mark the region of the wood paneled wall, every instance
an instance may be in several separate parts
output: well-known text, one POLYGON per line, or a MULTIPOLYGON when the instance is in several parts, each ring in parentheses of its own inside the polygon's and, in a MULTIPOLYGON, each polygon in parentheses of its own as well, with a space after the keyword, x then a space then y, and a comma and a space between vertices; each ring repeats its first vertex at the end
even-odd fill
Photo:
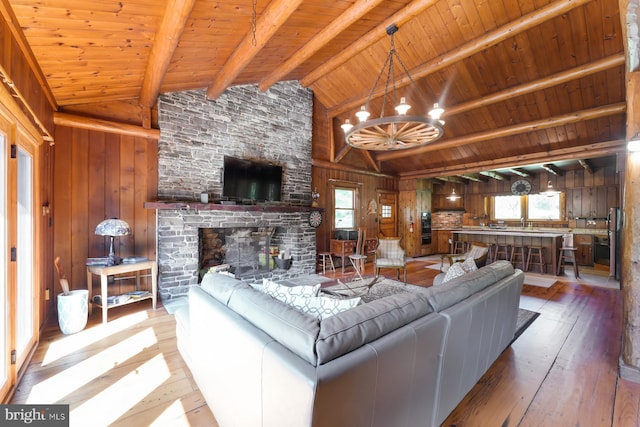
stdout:
MULTIPOLYGON (((62 265, 73 289, 86 288, 86 258, 104 256, 108 254, 108 238, 94 235, 95 226, 104 219, 117 217, 128 222, 132 229, 132 235, 116 238, 116 252, 118 256, 144 256, 156 260, 156 225, 155 210, 144 209, 144 202, 157 199, 157 141, 122 135, 57 126, 55 138, 54 203, 54 254, 61 257, 62 265)), ((61 291, 56 283, 56 294, 61 291)))
POLYGON ((316 232, 317 246, 317 252, 328 251, 332 235, 331 212, 333 208, 331 205, 332 199, 330 191, 332 182, 352 183, 358 185, 359 191, 359 216, 357 220, 357 227, 366 226, 366 234, 370 237, 377 237, 378 224, 376 215, 367 215, 367 208, 371 200, 377 200, 377 190, 397 191, 398 180, 392 177, 354 172, 326 167, 314 166, 312 176, 312 188, 316 188, 320 195, 318 202, 320 207, 325 209, 324 220, 316 232))
MULTIPOLYGON (((559 176, 544 172, 527 179, 532 183, 532 194, 546 189, 550 180, 554 188, 564 193, 566 202, 565 222, 572 221, 577 217, 592 217, 603 218, 607 216, 609 208, 619 206, 621 202, 619 195, 620 178, 615 165, 598 168, 591 173, 583 169, 570 170, 559 176)), ((464 207, 467 214, 481 216, 484 211, 484 196, 501 195, 511 195, 511 184, 519 177, 515 177, 510 180, 502 181, 491 179, 487 182, 474 182, 466 184, 463 188, 456 184, 456 191, 464 193, 464 207)), ((450 192, 451 184, 447 183, 444 187, 450 192)), ((584 226, 584 224, 570 225, 576 227, 584 226)))

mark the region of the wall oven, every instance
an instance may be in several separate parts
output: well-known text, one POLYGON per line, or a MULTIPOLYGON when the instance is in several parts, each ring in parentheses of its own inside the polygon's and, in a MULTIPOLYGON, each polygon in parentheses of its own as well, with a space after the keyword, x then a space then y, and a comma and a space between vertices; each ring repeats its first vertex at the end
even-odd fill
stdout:
POLYGON ((432 242, 431 218, 431 212, 421 212, 421 245, 430 245, 432 242))

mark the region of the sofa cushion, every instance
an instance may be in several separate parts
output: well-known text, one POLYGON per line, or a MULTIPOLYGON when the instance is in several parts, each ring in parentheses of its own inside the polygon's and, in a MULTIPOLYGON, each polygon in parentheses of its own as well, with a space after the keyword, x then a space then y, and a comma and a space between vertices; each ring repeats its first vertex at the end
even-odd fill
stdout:
POLYGON ((425 299, 413 292, 406 292, 389 296, 369 302, 322 320, 320 324, 320 332, 316 344, 316 351, 318 359, 318 364, 323 364, 364 345, 433 311, 425 299))
POLYGON ((272 337, 282 345, 303 359, 315 366, 316 364, 315 343, 319 333, 319 320, 315 317, 306 314, 262 292, 256 290, 247 285, 243 288, 238 288, 230 297, 228 307, 260 329, 272 337))
POLYGON ((497 261, 497 262, 481 268, 476 271, 469 273, 451 280, 439 286, 433 286, 427 290, 427 298, 434 311, 439 312, 461 301, 495 283, 499 280, 516 272, 509 261, 497 261))
POLYGON ((453 279, 463 276, 466 272, 460 263, 455 263, 449 268, 448 268, 442 281, 442 283, 444 283, 448 282, 453 279))
POLYGON ((355 307, 360 303, 361 297, 346 299, 329 297, 325 296, 301 296, 292 296, 287 303, 293 307, 302 311, 321 320, 355 307))
POLYGON ((223 304, 228 305, 228 302, 234 292, 238 289, 245 289, 250 287, 243 282, 228 275, 219 273, 209 272, 203 276, 201 283, 201 288, 223 304))
POLYGON ((472 272, 478 270, 478 268, 475 262, 474 258, 466 258, 461 264, 462 269, 467 273, 472 272))
POLYGON ((263 279, 263 291, 274 298, 291 305, 293 298, 298 297, 308 298, 309 297, 316 297, 320 289, 321 285, 319 284, 311 286, 288 286, 277 283, 268 279, 263 279))

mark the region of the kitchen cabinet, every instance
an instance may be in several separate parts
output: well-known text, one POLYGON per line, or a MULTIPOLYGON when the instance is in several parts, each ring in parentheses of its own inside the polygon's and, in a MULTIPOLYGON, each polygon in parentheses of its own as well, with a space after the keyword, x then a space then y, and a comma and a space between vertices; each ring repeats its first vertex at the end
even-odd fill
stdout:
POLYGON ((594 266, 593 247, 594 240, 592 235, 582 234, 575 234, 574 237, 574 245, 577 249, 576 254, 576 261, 578 265, 590 266, 594 266))
POLYGON ((450 253, 450 247, 449 240, 451 237, 451 230, 436 230, 432 232, 433 239, 432 244, 432 248, 436 248, 434 253, 446 254, 450 253))

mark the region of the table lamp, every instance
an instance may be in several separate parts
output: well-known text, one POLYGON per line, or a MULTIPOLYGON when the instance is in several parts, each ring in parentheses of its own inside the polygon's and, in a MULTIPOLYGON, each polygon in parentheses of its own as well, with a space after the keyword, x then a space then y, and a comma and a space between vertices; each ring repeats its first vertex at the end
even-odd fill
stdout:
POLYGON ((128 223, 122 220, 115 218, 107 219, 98 224, 95 230, 95 234, 97 235, 110 237, 110 246, 107 264, 109 266, 117 265, 121 263, 122 259, 115 255, 114 244, 114 238, 119 236, 128 235, 131 233, 131 229, 128 223))

